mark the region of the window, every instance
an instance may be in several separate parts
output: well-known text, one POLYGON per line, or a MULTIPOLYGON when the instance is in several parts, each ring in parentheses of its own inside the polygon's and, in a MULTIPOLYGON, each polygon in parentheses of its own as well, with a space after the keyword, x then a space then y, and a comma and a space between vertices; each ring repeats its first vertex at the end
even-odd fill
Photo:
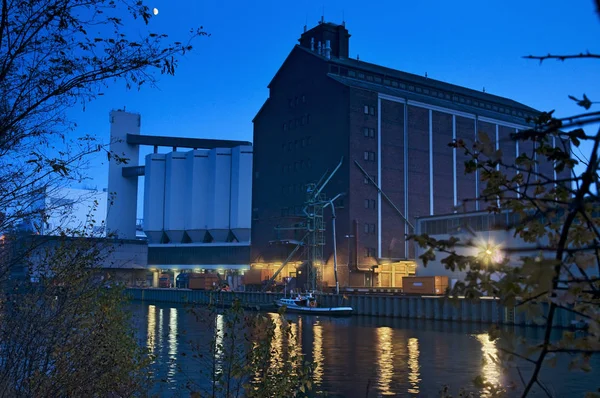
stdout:
POLYGON ((375 224, 370 224, 369 226, 370 232, 371 234, 375 234, 375 230, 376 226, 375 224))
POLYGON ((369 137, 369 128, 365 127, 364 129, 363 127, 363 131, 364 137, 369 137))
POLYGON ((381 84, 382 82, 382 78, 377 76, 375 76, 374 79, 375 82, 381 84))
POLYGON ((374 138, 375 136, 375 129, 371 128, 370 130, 369 128, 369 136, 370 138, 374 138))
POLYGON ((392 87, 398 87, 398 82, 396 81, 392 81, 391 83, 392 87))
POLYGON ((365 74, 361 72, 360 73, 359 71, 358 76, 360 79, 364 79, 365 78, 365 74))
POLYGON ((364 227, 364 232, 368 234, 369 232, 369 224, 366 224, 365 222, 364 227))
POLYGON ((375 248, 365 247, 365 257, 376 257, 376 252, 375 248))
POLYGON ((369 199, 365 199, 364 203, 364 207, 367 209, 369 208, 370 204, 370 203, 369 199))
POLYGON ((375 152, 369 151, 365 151, 364 154, 364 160, 369 161, 375 161, 375 152))
POLYGON ((306 124, 309 124, 310 122, 310 114, 307 114, 306 117, 306 124))
POLYGON ((367 80, 368 81, 373 81, 373 77, 372 75, 368 75, 366 76, 367 80))
POLYGON ((366 105, 364 107, 364 114, 369 114, 369 107, 370 106, 366 105))
POLYGON ((348 72, 348 76, 351 77, 356 77, 356 72, 353 70, 349 70, 348 72))
POLYGON ((302 103, 306 103, 306 96, 304 95, 303 94, 301 98, 302 102, 302 103))
POLYGON ((371 128, 369 128, 365 127, 364 129, 363 127, 363 133, 364 137, 370 138, 374 138, 375 136, 375 129, 371 128))
POLYGON ((306 115, 302 116, 301 120, 301 124, 302 126, 306 124, 306 116, 304 116, 306 115))
POLYGON ((283 126, 283 131, 287 131, 288 127, 287 123, 284 123, 283 126))
POLYGON ((370 115, 374 116, 375 114, 375 107, 371 106, 370 109, 370 115))
POLYGON ((259 173, 257 170, 255 173, 255 179, 259 179, 259 173))

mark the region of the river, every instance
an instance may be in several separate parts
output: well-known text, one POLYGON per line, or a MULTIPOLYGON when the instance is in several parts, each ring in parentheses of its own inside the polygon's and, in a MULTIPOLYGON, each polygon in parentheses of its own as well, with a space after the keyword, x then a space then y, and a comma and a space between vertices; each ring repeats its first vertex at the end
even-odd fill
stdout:
MULTIPOLYGON (((481 373, 489 382, 522 385, 515 368, 505 372, 493 359, 498 355, 498 341, 490 341, 484 325, 432 321, 362 317, 335 318, 290 314, 285 317, 292 322, 306 359, 314 364, 315 394, 325 391, 329 397, 379 397, 384 396, 437 397, 441 388, 447 384, 456 397, 460 386, 474 392, 473 378, 481 373), (484 362, 482 358, 492 358, 484 362)), ((209 329, 184 307, 170 304, 135 302, 129 308, 141 344, 146 345, 155 356, 153 367, 156 392, 163 396, 190 396, 185 390, 186 381, 198 382, 203 366, 186 354, 190 352, 189 341, 210 339, 209 329)), ((544 368, 541 379, 546 387, 557 397, 582 397, 586 391, 599 391, 600 358, 593 358, 592 367, 597 369, 590 373, 567 370, 569 359, 562 357, 555 368, 544 368)), ((541 339, 541 330, 536 328, 515 328, 515 336, 525 338, 530 344, 541 339)), ((517 365, 525 378, 534 366, 521 360, 517 365)), ((278 315, 270 314, 276 321, 278 315)))

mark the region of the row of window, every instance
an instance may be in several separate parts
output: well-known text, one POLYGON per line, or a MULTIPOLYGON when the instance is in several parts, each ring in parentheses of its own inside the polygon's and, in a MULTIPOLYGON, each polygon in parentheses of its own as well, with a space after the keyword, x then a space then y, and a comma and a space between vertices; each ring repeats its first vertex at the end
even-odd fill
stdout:
POLYGON ((364 202, 364 207, 367 209, 375 209, 377 208, 376 201, 377 200, 369 199, 365 199, 364 202))
POLYGON ((372 161, 372 162, 376 161, 376 153, 371 151, 364 151, 364 160, 367 161, 372 161))
POLYGON ((306 114, 296 118, 283 123, 283 131, 292 130, 298 127, 306 125, 310 123, 310 114, 306 114))
POLYGON ((481 231, 502 230, 506 229, 507 225, 513 225, 518 222, 518 214, 513 214, 506 213, 502 214, 487 214, 470 216, 456 217, 438 220, 431 220, 423 221, 421 227, 422 233, 431 235, 448 234, 452 234, 470 230, 475 231, 481 231))
POLYGON ((311 145, 312 145, 312 137, 308 136, 297 140, 287 142, 282 144, 282 150, 292 151, 301 148, 307 147, 311 145))
POLYGON ((298 171, 303 170, 307 170, 312 168, 312 163, 310 159, 306 159, 308 160, 301 160, 293 162, 288 164, 282 165, 282 173, 284 174, 298 171))
MULTIPOLYGON (((293 206, 281 208, 281 217, 296 216, 306 216, 303 211, 304 206, 300 205, 295 205, 297 206, 293 206)), ((335 207, 336 209, 340 209, 344 208, 344 204, 345 204, 343 199, 340 199, 335 202, 335 207)))
MULTIPOLYGON (((342 68, 332 65, 329 70, 332 73, 368 81, 374 83, 410 91, 462 104, 470 105, 497 112, 530 119, 533 115, 523 112, 520 110, 507 107, 497 104, 477 99, 439 90, 404 82, 399 80, 395 80, 387 76, 384 77, 370 74, 357 70, 342 68)), ((365 111, 365 114, 369 113, 365 111)))
POLYGON ((372 224, 366 223, 364 225, 364 232, 367 234, 375 234, 376 232, 376 224, 372 224))
POLYGON ((303 104, 306 103, 306 97, 304 94, 299 97, 297 96, 293 98, 289 98, 288 100, 290 109, 291 108, 293 108, 297 106, 301 103, 303 104))
POLYGON ((363 130, 364 137, 369 138, 375 138, 375 130, 374 128, 370 128, 364 127, 363 130))
POLYGON ((306 193, 306 189, 305 188, 306 184, 293 184, 291 185, 285 185, 281 187, 281 193, 284 194, 288 193, 301 194, 306 193))
POLYGON ((375 114, 375 107, 367 105, 364 105, 364 114, 366 115, 370 115, 374 116, 375 114))

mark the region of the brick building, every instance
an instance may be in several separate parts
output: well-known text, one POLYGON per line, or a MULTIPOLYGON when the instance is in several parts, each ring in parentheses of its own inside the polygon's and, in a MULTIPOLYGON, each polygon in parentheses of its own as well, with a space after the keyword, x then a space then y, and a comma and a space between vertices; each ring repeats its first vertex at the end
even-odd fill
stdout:
MULTIPOLYGON (((393 270, 385 266, 414 258, 414 247, 405 240, 405 235, 414 232, 375 186, 368 181, 355 162, 360 164, 412 225, 421 216, 484 209, 484 203, 463 200, 477 198, 482 186, 475 175, 464 173, 465 154, 447 146, 455 138, 473 142, 478 132, 486 132, 508 159, 517 157, 519 153, 532 150, 532 144, 518 146, 508 134, 528 127, 525 119, 536 114, 536 110, 513 100, 349 58, 349 34, 344 25, 322 22, 304 33, 269 84, 269 97, 254 119, 254 154, 252 244, 252 262, 260 266, 282 263, 294 246, 274 243, 300 238, 302 233, 291 228, 303 223, 304 184, 318 181, 325 172, 334 168, 342 156, 345 162, 324 191, 330 198, 343 191, 345 196, 336 202, 338 265, 341 286, 395 286, 393 270)), ((332 283, 331 213, 327 210, 324 279, 332 283)), ((552 165, 548 165, 541 171, 553 173, 552 165)))

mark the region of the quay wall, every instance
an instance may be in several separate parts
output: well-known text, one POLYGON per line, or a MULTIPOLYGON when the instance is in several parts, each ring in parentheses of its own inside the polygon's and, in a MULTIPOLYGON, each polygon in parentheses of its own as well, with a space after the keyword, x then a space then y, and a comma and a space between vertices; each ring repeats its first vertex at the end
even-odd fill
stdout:
MULTIPOLYGON (((526 313, 515 308, 509 308, 502 306, 498 300, 492 298, 476 300, 457 299, 452 301, 444 297, 426 296, 401 296, 369 294, 357 294, 347 295, 323 294, 318 296, 319 305, 323 307, 340 306, 349 306, 353 308, 356 315, 397 318, 439 320, 444 321, 489 324, 502 324, 522 326, 538 326, 534 318, 526 313)), ((183 304, 187 303, 212 304, 225 307, 230 305, 237 298, 243 306, 258 309, 265 309, 284 295, 280 293, 245 292, 213 292, 197 290, 176 289, 140 288, 127 288, 126 292, 131 300, 183 304)), ((572 328, 577 320, 575 314, 565 310, 558 309, 554 319, 554 326, 558 328, 572 328)))

